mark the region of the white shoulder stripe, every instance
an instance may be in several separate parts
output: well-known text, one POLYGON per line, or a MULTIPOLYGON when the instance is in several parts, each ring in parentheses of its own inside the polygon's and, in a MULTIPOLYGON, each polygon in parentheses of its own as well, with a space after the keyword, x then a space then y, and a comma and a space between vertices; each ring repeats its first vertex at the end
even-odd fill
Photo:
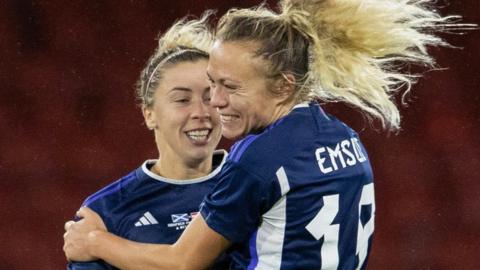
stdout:
POLYGON ((276 174, 278 181, 280 185, 281 191, 281 195, 283 196, 287 193, 289 192, 290 188, 289 184, 285 171, 283 167, 281 167, 277 170, 276 174))
POLYGON ((255 269, 273 270, 281 268, 283 247, 285 235, 287 198, 286 195, 289 192, 290 188, 287 176, 283 167, 281 167, 276 174, 281 190, 281 197, 271 209, 262 216, 262 222, 257 232, 256 247, 258 262, 255 269))

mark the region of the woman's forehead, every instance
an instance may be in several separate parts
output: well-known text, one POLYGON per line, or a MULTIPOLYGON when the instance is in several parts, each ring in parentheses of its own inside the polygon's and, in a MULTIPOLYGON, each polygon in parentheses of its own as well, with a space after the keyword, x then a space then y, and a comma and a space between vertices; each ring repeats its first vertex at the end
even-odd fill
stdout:
POLYGON ((241 41, 233 41, 221 42, 217 41, 212 48, 209 63, 207 70, 208 74, 218 79, 239 79, 252 76, 258 76, 260 71, 265 69, 266 62, 256 55, 257 46, 253 43, 241 41))
POLYGON ((201 87, 203 90, 204 86, 208 86, 208 82, 206 74, 207 63, 205 59, 200 61, 190 62, 185 62, 179 63, 166 69, 160 82, 158 89, 162 89, 161 93, 162 92, 167 92, 175 87, 179 88, 192 89, 201 87))

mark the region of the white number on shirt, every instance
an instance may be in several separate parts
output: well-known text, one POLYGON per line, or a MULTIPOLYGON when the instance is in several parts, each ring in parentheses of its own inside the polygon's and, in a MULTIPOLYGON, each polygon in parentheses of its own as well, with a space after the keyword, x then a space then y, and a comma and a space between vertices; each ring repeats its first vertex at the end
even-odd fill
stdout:
MULTIPOLYGON (((337 269, 339 262, 338 248, 340 225, 338 224, 332 224, 339 210, 339 194, 324 196, 323 199, 324 205, 313 219, 305 228, 318 240, 324 236, 324 241, 321 248, 322 270, 333 269, 337 269)), ((359 214, 357 238, 357 244, 356 253, 359 257, 359 263, 356 269, 360 269, 364 262, 368 251, 368 241, 374 230, 374 214, 375 210, 374 191, 373 183, 363 186, 359 206, 359 214), (367 221, 364 227, 360 219, 361 213, 361 208, 366 205, 371 205, 372 209, 372 214, 368 222, 367 221)))

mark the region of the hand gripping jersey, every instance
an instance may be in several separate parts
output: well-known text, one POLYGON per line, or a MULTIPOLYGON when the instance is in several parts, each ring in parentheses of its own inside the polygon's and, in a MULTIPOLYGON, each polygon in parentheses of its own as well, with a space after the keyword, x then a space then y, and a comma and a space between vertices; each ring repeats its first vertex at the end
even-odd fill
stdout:
MULTIPOLYGON (((198 208, 204 197, 218 181, 218 174, 228 154, 223 150, 216 150, 213 157, 213 171, 208 175, 200 178, 187 180, 176 180, 164 178, 153 173, 149 170, 154 164, 156 160, 148 160, 139 168, 115 182, 109 185, 87 198, 84 204, 98 213, 102 218, 109 232, 130 240, 147 243, 172 244, 177 240, 187 225, 198 212, 198 208)), ((118 269, 102 261, 79 263, 70 263, 67 269, 75 270, 118 269)), ((226 260, 222 257, 211 269, 225 269, 226 260)))
POLYGON ((355 132, 337 119, 324 113, 318 104, 299 104, 286 116, 278 120, 259 134, 249 135, 234 145, 225 164, 222 169, 219 182, 203 202, 200 211, 210 228, 222 235, 233 243, 230 253, 232 260, 232 269, 263 269, 267 270, 284 269, 364 269, 368 255, 374 228, 374 214, 375 210, 372 169, 365 150, 355 132))

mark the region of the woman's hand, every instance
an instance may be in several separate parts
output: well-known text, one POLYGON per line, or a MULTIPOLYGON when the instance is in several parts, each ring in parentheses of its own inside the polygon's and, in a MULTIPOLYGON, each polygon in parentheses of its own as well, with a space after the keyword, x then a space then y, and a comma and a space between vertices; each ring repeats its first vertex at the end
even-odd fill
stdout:
POLYGON ((83 207, 75 214, 82 219, 78 221, 69 221, 65 223, 64 245, 63 250, 68 260, 73 261, 90 261, 98 259, 92 255, 92 249, 95 244, 96 236, 100 231, 107 231, 105 224, 99 215, 88 207, 83 207))

